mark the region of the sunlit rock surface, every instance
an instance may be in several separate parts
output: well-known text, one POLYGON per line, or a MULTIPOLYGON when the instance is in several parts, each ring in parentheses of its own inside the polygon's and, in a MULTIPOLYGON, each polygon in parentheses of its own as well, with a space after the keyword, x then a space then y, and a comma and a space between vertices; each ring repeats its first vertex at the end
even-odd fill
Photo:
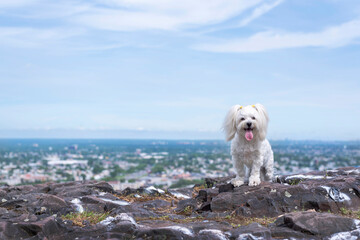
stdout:
POLYGON ((115 191, 108 183, 95 181, 41 184, 32 186, 0 186, 0 239, 146 239, 311 239, 360 239, 360 221, 355 218, 359 217, 360 201, 360 168, 344 168, 335 170, 275 177, 273 182, 264 182, 254 188, 246 185, 235 188, 228 182, 232 177, 213 179, 209 178, 204 180, 204 184, 189 188, 164 190, 153 187, 115 191), (94 225, 85 220, 77 226, 74 221, 64 218, 66 214, 79 212, 110 213, 107 217, 94 225))

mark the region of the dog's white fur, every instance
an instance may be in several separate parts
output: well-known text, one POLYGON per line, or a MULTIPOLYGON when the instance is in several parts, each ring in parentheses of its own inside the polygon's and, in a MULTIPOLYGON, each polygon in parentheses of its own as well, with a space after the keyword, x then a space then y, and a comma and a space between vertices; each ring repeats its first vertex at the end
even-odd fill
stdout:
POLYGON ((236 178, 232 179, 231 183, 236 187, 244 184, 249 175, 249 186, 254 186, 259 185, 261 181, 271 181, 273 176, 273 153, 270 144, 266 138, 268 122, 269 118, 266 110, 263 105, 258 104, 242 107, 239 105, 232 106, 227 115, 224 121, 223 127, 225 132, 227 141, 233 140, 231 144, 231 152, 233 163, 237 173, 236 178), (247 123, 251 124, 253 136, 252 140, 248 141, 245 137, 246 132, 245 128, 249 128, 247 123), (247 166, 249 171, 245 171, 247 166))

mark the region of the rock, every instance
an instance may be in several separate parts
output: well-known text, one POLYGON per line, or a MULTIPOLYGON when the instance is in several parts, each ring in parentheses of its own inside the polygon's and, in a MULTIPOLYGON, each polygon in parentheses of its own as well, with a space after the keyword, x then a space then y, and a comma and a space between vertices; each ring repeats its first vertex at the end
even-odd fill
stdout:
POLYGON ((271 229, 271 235, 273 238, 280 239, 311 239, 314 237, 305 234, 301 232, 285 227, 277 227, 271 229))
POLYGON ((197 212, 202 212, 200 213, 204 212, 211 211, 211 202, 206 202, 202 204, 201 205, 197 210, 197 212))
POLYGON ((94 196, 84 196, 86 197, 81 197, 81 202, 84 204, 97 204, 101 202, 101 200, 94 196))
POLYGON ((44 207, 50 211, 53 212, 58 212, 65 208, 69 208, 70 207, 66 202, 65 200, 57 196, 48 194, 42 194, 39 198, 33 205, 39 207, 44 207))
POLYGON ((189 188, 182 188, 178 189, 168 189, 168 193, 169 193, 174 196, 180 199, 187 199, 192 197, 193 189, 189 188))
POLYGON ((143 188, 135 189, 127 187, 128 188, 126 188, 118 194, 121 195, 127 196, 131 194, 135 194, 143 192, 143 188))
POLYGON ((228 192, 222 192, 224 193, 219 193, 216 197, 212 199, 211 206, 211 210, 215 212, 221 212, 235 209, 232 206, 232 200, 233 194, 228 192))
POLYGON ((257 223, 253 223, 246 226, 242 226, 238 228, 236 228, 230 231, 231 237, 233 239, 254 239, 254 237, 259 238, 265 239, 269 239, 271 238, 271 234, 269 229, 260 225, 257 223))
POLYGON ((120 213, 122 214, 119 214, 114 217, 110 216, 108 217, 104 220, 99 223, 98 224, 98 225, 102 225, 107 227, 108 230, 114 231, 114 229, 118 229, 116 230, 125 233, 133 233, 137 227, 137 223, 135 221, 132 217, 125 213, 120 213))
POLYGON ((145 239, 150 237, 150 239, 180 239, 178 240, 185 239, 194 239, 194 234, 190 229, 180 226, 169 226, 167 227, 158 228, 146 229, 142 229, 137 232, 136 236, 140 238, 145 239))
POLYGON ((1 216, 9 212, 6 208, 0 207, 0 216, 1 216))
POLYGON ((34 224, 19 223, 15 223, 7 222, 1 227, 2 229, 1 236, 0 234, 1 239, 26 239, 35 236, 40 232, 42 231, 41 227, 38 226, 34 224))
POLYGON ((287 214, 277 219, 275 223, 278 227, 286 227, 299 232, 314 236, 323 237, 331 235, 335 233, 344 232, 348 232, 356 229, 359 225, 360 221, 352 219, 334 215, 329 213, 307 212, 296 212, 287 214))
POLYGON ((230 183, 226 184, 224 184, 219 186, 219 193, 226 192, 232 192, 234 188, 234 186, 230 183))
POLYGON ((342 212, 360 209, 360 168, 343 168, 335 170, 283 176, 278 176, 275 182, 263 182, 259 185, 251 187, 247 185, 235 187, 229 183, 232 176, 224 178, 207 178, 205 183, 194 188, 170 189, 166 191, 153 187, 134 189, 126 189, 120 192, 115 192, 110 185, 105 182, 88 181, 61 183, 48 183, 30 186, 8 186, 4 185, 0 187, 0 239, 27 239, 31 240, 46 239, 62 240, 67 239, 220 239, 290 239, 360 239, 360 221, 341 216, 342 212), (70 212, 74 213, 85 210, 110 214, 104 221, 92 225, 89 220, 82 220, 84 227, 75 226, 71 220, 63 220, 62 216, 70 212), (255 222, 263 222, 255 218, 272 217, 273 222, 264 227, 255 222), (145 198, 133 198, 135 194, 151 196, 147 202, 145 198), (120 200, 118 195, 129 196, 129 202, 120 200))
POLYGON ((0 207, 9 209, 10 208, 18 208, 22 206, 22 203, 26 202, 22 199, 15 199, 13 200, 9 200, 3 201, 0 205, 0 207))
POLYGON ((60 195, 66 197, 76 198, 77 197, 82 196, 86 196, 95 194, 95 191, 92 189, 85 188, 83 189, 69 189, 67 192, 64 188, 61 193, 60 191, 59 194, 60 195))
POLYGON ((158 214, 148 209, 143 208, 143 204, 141 203, 132 203, 134 204, 123 206, 119 206, 111 212, 114 214, 126 213, 134 217, 139 218, 154 218, 159 216, 158 214))
POLYGON ((100 198, 95 196, 85 196, 81 198, 81 202, 84 209, 86 209, 90 211, 101 212, 105 212, 113 210, 111 209, 115 209, 121 204, 117 204, 116 201, 104 198, 100 198))
MULTIPOLYGON (((311 209, 325 212, 329 210, 336 213, 340 211, 341 208, 354 209, 360 208, 360 192, 358 187, 360 184, 360 180, 356 175, 350 174, 337 176, 335 175, 326 178, 322 175, 317 175, 313 172, 312 174, 306 174, 283 177, 277 178, 286 183, 291 181, 297 179, 293 185, 288 185, 277 183, 270 183, 264 182, 255 187, 250 187, 246 185, 234 188, 233 192, 227 190, 228 184, 220 184, 221 180, 217 179, 218 184, 222 190, 219 189, 219 194, 213 197, 211 203, 211 211, 234 211, 245 216, 268 216, 272 217, 285 213, 302 209, 306 210, 311 209)), ((347 169, 348 173, 359 172, 352 169, 351 171, 347 169)))
POLYGON ((204 229, 199 232, 197 239, 206 240, 224 240, 228 239, 225 234, 221 230, 215 229, 204 229))
POLYGON ((171 203, 161 199, 155 199, 157 200, 148 201, 143 204, 143 207, 147 209, 162 209, 171 207, 171 203))
POLYGON ((137 194, 144 194, 152 196, 158 196, 164 194, 165 192, 164 190, 156 188, 152 186, 148 187, 147 188, 141 187, 138 189, 127 188, 120 192, 119 195, 125 195, 125 196, 137 194))
POLYGON ((226 183, 230 182, 231 179, 235 177, 235 175, 231 175, 231 176, 220 178, 206 178, 204 179, 205 181, 205 185, 208 187, 206 188, 211 188, 215 186, 218 183, 226 183))
POLYGON ((225 222, 221 222, 205 220, 200 222, 195 222, 183 224, 183 226, 193 230, 192 231, 195 233, 199 233, 204 230, 208 230, 210 229, 215 230, 219 230, 223 232, 225 232, 230 230, 233 228, 229 223, 225 222))
POLYGON ((195 199, 184 199, 186 200, 181 200, 179 201, 176 209, 175 208, 175 212, 182 214, 189 215, 195 210, 198 209, 199 205, 197 200, 195 199))
POLYGON ((2 198, 6 197, 7 194, 6 191, 5 191, 1 189, 0 190, 0 198, 2 198))
POLYGON ((198 196, 197 194, 196 199, 200 201, 205 202, 208 200, 207 195, 207 191, 203 189, 202 189, 198 192, 198 196))
POLYGON ((132 234, 136 231, 137 227, 133 224, 129 222, 121 222, 119 223, 118 223, 114 226, 111 228, 111 232, 116 232, 123 233, 131 235, 132 234))
POLYGON ((100 182, 87 186, 90 188, 95 188, 103 192, 114 193, 115 193, 115 192, 112 186, 109 184, 105 182, 100 182))

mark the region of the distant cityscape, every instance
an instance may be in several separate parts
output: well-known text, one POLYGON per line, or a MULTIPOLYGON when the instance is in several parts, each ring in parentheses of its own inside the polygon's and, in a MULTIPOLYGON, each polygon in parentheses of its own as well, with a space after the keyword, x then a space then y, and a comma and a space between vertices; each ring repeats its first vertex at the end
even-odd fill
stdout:
MULTIPOLYGON (((172 187, 170 188, 182 187, 201 182, 206 177, 221 177, 234 174, 230 153, 230 144, 223 141, 150 140, 83 140, 25 139, 0 139, 0 180, 1 184, 13 185, 42 183, 50 181, 55 182, 93 180, 101 180, 109 182, 116 189, 123 189, 127 187, 137 188, 143 186, 172 187)), ((328 170, 340 167, 360 165, 360 141, 346 142, 291 141, 270 141, 274 152, 275 160, 275 174, 281 175, 286 174, 306 172, 313 170, 328 170)))

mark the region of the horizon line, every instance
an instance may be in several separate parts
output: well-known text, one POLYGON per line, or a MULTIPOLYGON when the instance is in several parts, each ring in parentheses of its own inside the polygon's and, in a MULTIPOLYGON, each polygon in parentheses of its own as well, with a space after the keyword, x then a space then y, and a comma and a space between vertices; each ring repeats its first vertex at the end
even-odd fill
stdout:
MULTIPOLYGON (((45 137, 20 137, 22 138, 16 137, 0 137, 0 141, 3 140, 120 140, 137 141, 135 140, 142 141, 195 141, 221 141, 225 143, 229 143, 232 141, 227 141, 220 139, 191 139, 181 138, 177 139, 157 138, 99 138, 95 137, 91 138, 63 138, 59 137, 59 138, 55 137, 51 138, 45 137)), ((269 138, 268 140, 271 141, 284 141, 305 142, 360 142, 360 139, 348 140, 330 140, 308 139, 292 139, 288 138, 282 139, 273 139, 269 138)))

